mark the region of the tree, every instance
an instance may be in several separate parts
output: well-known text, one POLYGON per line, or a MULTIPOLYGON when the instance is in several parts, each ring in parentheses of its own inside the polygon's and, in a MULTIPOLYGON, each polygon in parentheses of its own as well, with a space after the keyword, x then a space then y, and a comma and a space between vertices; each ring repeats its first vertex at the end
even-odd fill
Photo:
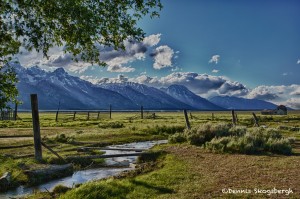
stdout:
POLYGON ((15 91, 8 95, 3 92, 4 88, 15 90, 15 86, 16 78, 12 70, 8 68, 4 70, 4 66, 10 61, 13 55, 18 53, 21 46, 30 51, 34 49, 38 52, 42 52, 45 57, 48 57, 47 53, 52 46, 64 46, 64 51, 72 54, 75 61, 81 60, 92 63, 96 63, 100 65, 106 65, 99 58, 100 54, 99 50, 99 46, 111 46, 115 49, 124 49, 124 45, 123 41, 127 39, 142 40, 145 35, 142 29, 137 27, 137 21, 146 15, 153 17, 159 16, 158 11, 162 9, 162 5, 160 0, 0 0, 1 5, 0 10, 0 70, 1 74, 0 78, 0 92, 0 110, 8 100, 14 100, 16 96, 15 91))

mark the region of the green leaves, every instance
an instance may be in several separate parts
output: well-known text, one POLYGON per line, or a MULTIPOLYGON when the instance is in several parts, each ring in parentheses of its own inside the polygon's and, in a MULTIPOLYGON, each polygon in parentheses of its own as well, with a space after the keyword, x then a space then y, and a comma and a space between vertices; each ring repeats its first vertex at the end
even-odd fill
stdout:
MULTIPOLYGON (((49 49, 54 46, 60 46, 65 45, 65 51, 73 54, 75 60, 81 59, 83 61, 105 65, 100 59, 100 53, 98 47, 102 45, 107 46, 112 46, 115 50, 124 49, 123 41, 129 39, 142 40, 145 34, 142 29, 137 27, 137 20, 148 14, 152 17, 159 17, 158 11, 163 8, 159 0, 0 0, 0 67, 2 68, 7 62, 11 60, 11 56, 18 53, 20 45, 30 51, 34 49, 38 52, 42 52, 47 58, 49 49)), ((16 94, 14 84, 16 79, 11 75, 1 72, 1 98, 4 103, 9 99, 13 99, 16 94), (3 94, 5 89, 11 89, 11 93, 3 94)))
POLYGON ((7 108, 9 108, 7 105, 8 102, 17 102, 17 100, 16 98, 18 94, 17 88, 15 86, 16 81, 17 83, 17 78, 14 70, 8 63, 5 67, 1 67, 0 65, 0 110, 7 108))

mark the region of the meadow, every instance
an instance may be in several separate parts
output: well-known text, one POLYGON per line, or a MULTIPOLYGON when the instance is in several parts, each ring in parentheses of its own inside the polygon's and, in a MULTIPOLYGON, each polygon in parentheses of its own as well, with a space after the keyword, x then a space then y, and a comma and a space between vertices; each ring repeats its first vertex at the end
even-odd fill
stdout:
MULTIPOLYGON (((292 155, 280 155, 267 153, 248 155, 242 154, 214 153, 200 146, 191 145, 187 143, 177 144, 170 144, 154 147, 153 153, 160 151, 160 155, 153 159, 141 163, 142 167, 136 171, 118 178, 113 178, 85 184, 64 194, 52 194, 46 193, 33 195, 32 198, 53 198, 57 197, 70 198, 128 198, 211 198, 219 197, 224 198, 262 198, 266 197, 287 198, 300 198, 300 188, 298 168, 300 164, 300 130, 300 111, 290 111, 286 116, 273 115, 262 115, 256 111, 259 120, 259 124, 265 128, 275 128, 286 138, 293 137, 295 141, 292 145, 292 155), (277 189, 290 189, 294 191, 290 195, 280 194, 254 193, 255 188, 264 190, 277 189), (253 191, 250 193, 225 193, 230 189, 247 189, 253 191)), ((171 135, 184 132, 185 126, 185 120, 182 112, 155 112, 155 118, 152 112, 145 111, 142 120, 139 112, 113 112, 111 120, 108 113, 100 113, 99 118, 96 113, 91 113, 87 121, 87 113, 77 113, 74 121, 72 113, 60 113, 56 122, 54 113, 40 112, 41 137, 43 141, 50 146, 63 157, 79 154, 76 149, 83 146, 104 146, 139 141, 167 139, 171 135)), ((12 172, 13 181, 17 184, 29 181, 21 169, 25 165, 32 169, 41 167, 45 164, 61 162, 53 154, 43 148, 43 164, 34 161, 32 122, 30 113, 18 113, 18 121, 0 121, 0 176, 8 170, 12 172), (21 145, 29 145, 21 148, 13 148, 21 145)), ((192 127, 208 123, 215 124, 232 122, 231 111, 225 112, 189 112, 188 116, 192 127)), ((254 124, 252 112, 237 111, 237 125, 252 129, 254 124)))

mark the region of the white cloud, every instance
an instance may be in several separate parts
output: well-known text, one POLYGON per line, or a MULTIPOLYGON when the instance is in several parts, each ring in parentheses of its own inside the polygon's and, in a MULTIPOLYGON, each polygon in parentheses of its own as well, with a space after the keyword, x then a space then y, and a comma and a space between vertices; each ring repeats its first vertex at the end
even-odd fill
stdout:
POLYGON ((278 105, 281 104, 288 106, 292 108, 299 109, 299 106, 296 104, 299 102, 300 90, 300 85, 294 84, 291 85, 270 86, 267 86, 264 85, 256 87, 251 92, 245 97, 258 99, 269 101, 278 105))
POLYGON ((300 98, 290 98, 292 99, 288 99, 286 103, 286 105, 295 109, 300 109, 300 98))
POLYGON ((297 64, 300 64, 300 59, 298 59, 297 62, 297 64))
POLYGON ((80 76, 80 79, 82 79, 90 82, 94 84, 98 83, 99 79, 94 77, 95 76, 86 76, 82 75, 84 76, 80 76))
POLYGON ((284 73, 281 75, 286 76, 288 75, 288 73, 284 73))
MULTIPOLYGON (((100 53, 100 60, 106 62, 108 66, 107 70, 111 72, 132 72, 136 69, 127 65, 137 60, 144 60, 146 57, 146 53, 150 47, 157 45, 160 41, 161 34, 154 34, 144 38, 143 42, 139 42, 132 40, 128 40, 124 41, 125 50, 114 50, 112 47, 98 46, 100 53)), ((54 47, 49 50, 49 59, 43 58, 42 53, 38 53, 34 51, 28 52, 23 49, 24 53, 17 56, 19 60, 22 65, 30 67, 30 66, 37 65, 43 68, 62 67, 66 69, 67 71, 77 73, 82 73, 88 69, 92 64, 81 61, 80 56, 77 57, 78 61, 77 63, 72 59, 72 55, 68 53, 65 54, 63 51, 63 47, 54 47)), ((165 49, 164 55, 166 55, 165 59, 162 59, 159 55, 157 58, 158 62, 154 64, 159 66, 160 64, 168 66, 168 53, 173 52, 173 49, 165 49)))
POLYGON ((108 66, 107 71, 112 72, 120 72, 124 73, 133 72, 135 71, 135 68, 128 67, 124 67, 119 65, 114 65, 112 66, 108 66))
POLYGON ((190 72, 175 72, 163 77, 151 77, 144 74, 137 77, 132 78, 128 78, 123 76, 116 78, 102 78, 100 82, 102 83, 107 82, 105 83, 118 82, 118 83, 125 82, 134 82, 150 86, 159 88, 163 87, 167 87, 173 84, 177 84, 186 86, 190 90, 196 94, 202 97, 208 98, 219 95, 222 96, 235 96, 253 99, 258 99, 268 101, 278 105, 282 104, 295 109, 300 109, 300 85, 294 84, 290 85, 270 86, 261 85, 253 89, 248 89, 246 86, 239 82, 233 81, 226 77, 222 76, 216 76, 205 74, 201 74, 190 72))
POLYGON ((214 69, 213 68, 212 73, 218 73, 220 71, 216 69, 214 69))
POLYGON ((249 91, 245 86, 240 83, 231 81, 225 77, 219 76, 213 76, 205 74, 201 74, 189 72, 174 72, 169 75, 159 78, 155 77, 151 77, 144 75, 134 78, 128 79, 131 81, 156 87, 164 87, 169 86, 173 84, 177 84, 186 86, 189 89, 195 93, 204 97, 210 97, 212 94, 217 95, 232 95, 239 96, 247 94, 249 91))
POLYGON ((156 69, 160 69, 168 67, 172 67, 172 60, 174 53, 174 51, 169 47, 165 45, 163 46, 161 46, 157 47, 151 55, 152 56, 154 57, 154 61, 153 68, 156 69))
POLYGON ((270 100, 273 100, 277 98, 278 98, 278 96, 274 90, 273 88, 266 86, 262 85, 264 86, 259 86, 255 88, 249 93, 247 97, 251 99, 270 100))
POLYGON ((115 78, 108 78, 106 77, 98 79, 97 83, 99 84, 106 83, 121 83, 128 82, 128 77, 124 77, 126 76, 119 74, 121 75, 117 75, 119 76, 115 78))
POLYGON ((220 59, 220 55, 213 55, 209 61, 209 63, 213 63, 218 64, 218 63, 220 59))
POLYGON ((153 46, 157 45, 160 41, 161 34, 156 34, 154 35, 155 34, 151 35, 147 37, 146 36, 143 40, 143 44, 149 46, 153 47, 153 46))

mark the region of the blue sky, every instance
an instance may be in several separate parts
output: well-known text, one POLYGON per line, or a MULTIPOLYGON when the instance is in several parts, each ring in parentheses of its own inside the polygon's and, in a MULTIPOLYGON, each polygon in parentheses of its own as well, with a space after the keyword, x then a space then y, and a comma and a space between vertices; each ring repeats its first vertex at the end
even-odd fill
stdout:
POLYGON ((109 48, 101 48, 102 58, 108 63, 108 67, 102 68, 91 66, 87 63, 75 63, 71 61, 70 56, 62 53, 59 48, 54 48, 50 53, 50 60, 46 60, 36 53, 28 53, 19 57, 21 64, 28 66, 37 65, 48 69, 52 68, 63 67, 72 74, 93 82, 133 81, 158 87, 165 86, 175 83, 184 85, 197 94, 208 98, 217 95, 230 95, 267 100, 276 103, 282 103, 296 108, 300 108, 300 16, 300 1, 296 0, 197 0, 182 1, 176 0, 171 1, 161 0, 164 6, 160 18, 156 19, 145 18, 139 21, 139 26, 145 31, 147 36, 143 42, 126 42, 126 52, 116 52, 109 48))
POLYGON ((219 70, 218 74, 227 76, 252 87, 262 84, 267 85, 278 85, 285 84, 300 83, 300 78, 296 75, 300 73, 300 65, 296 63, 300 57, 300 2, 288 0, 287 1, 277 0, 211 0, 177 1, 163 1, 165 7, 162 12, 159 20, 143 20, 140 25, 149 33, 162 33, 162 42, 167 44, 174 49, 180 51, 179 57, 176 61, 176 65, 180 67, 185 71, 190 71, 210 74, 213 69, 219 70), (208 61, 212 55, 220 55, 220 60, 218 64, 208 64, 208 61))

